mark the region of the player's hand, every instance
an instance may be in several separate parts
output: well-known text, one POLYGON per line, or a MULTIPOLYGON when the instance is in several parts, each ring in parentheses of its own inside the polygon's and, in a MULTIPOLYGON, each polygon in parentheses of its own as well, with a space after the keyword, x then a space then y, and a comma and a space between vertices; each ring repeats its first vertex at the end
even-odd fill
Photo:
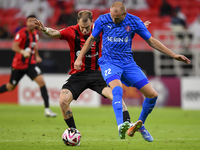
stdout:
POLYGON ((188 58, 183 55, 174 54, 176 55, 173 57, 173 58, 179 61, 182 61, 188 64, 192 63, 191 62, 188 58))
POLYGON ((75 64, 74 62, 74 67, 76 70, 80 70, 82 65, 82 60, 76 59, 75 64))
POLYGON ((30 57, 30 52, 29 51, 21 50, 20 52, 23 56, 23 57, 27 58, 30 57))
POLYGON ((150 21, 147 21, 143 24, 146 26, 147 29, 148 27, 151 23, 150 21))
POLYGON ((39 30, 44 31, 46 30, 46 28, 41 21, 40 21, 36 19, 34 19, 34 22, 36 26, 39 30))
POLYGON ((36 61, 37 63, 41 63, 42 62, 42 58, 40 56, 36 56, 36 61))

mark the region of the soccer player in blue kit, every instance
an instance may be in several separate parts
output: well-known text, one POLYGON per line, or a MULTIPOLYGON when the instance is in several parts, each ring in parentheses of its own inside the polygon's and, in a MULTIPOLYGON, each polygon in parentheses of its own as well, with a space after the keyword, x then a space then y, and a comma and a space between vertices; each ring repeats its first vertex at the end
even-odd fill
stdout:
POLYGON ((155 106, 158 95, 149 82, 147 78, 140 68, 136 63, 133 58, 133 52, 131 51, 132 39, 136 33, 142 37, 150 46, 159 51, 177 60, 190 64, 190 60, 182 55, 176 54, 166 47, 156 39, 152 37, 150 33, 147 29, 142 21, 136 16, 130 14, 126 12, 126 8, 124 4, 120 2, 114 2, 110 8, 110 13, 102 15, 97 19, 94 23, 92 34, 87 40, 74 64, 75 69, 80 70, 82 65, 82 59, 86 53, 90 48, 96 37, 102 32, 103 45, 102 52, 102 57, 98 60, 101 70, 103 77, 107 84, 111 87, 113 95, 113 99, 112 104, 116 119, 118 127, 119 135, 120 139, 124 139, 127 131, 128 136, 133 136, 136 131, 139 131, 144 139, 149 142, 153 142, 153 138, 150 134, 146 129, 144 125, 145 121, 147 117, 151 112, 155 106), (122 86, 122 82, 127 86, 135 87, 142 92, 142 94, 146 97, 143 103, 141 113, 137 122, 136 121, 137 126, 133 126, 129 128, 129 122, 123 122, 122 105, 122 97, 123 93, 122 86))

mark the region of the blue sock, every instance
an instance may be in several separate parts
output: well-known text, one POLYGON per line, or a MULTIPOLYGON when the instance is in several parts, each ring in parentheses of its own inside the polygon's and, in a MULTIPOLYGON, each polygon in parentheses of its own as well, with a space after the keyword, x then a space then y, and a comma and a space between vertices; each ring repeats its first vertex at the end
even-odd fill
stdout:
POLYGON ((112 104, 116 119, 117 123, 118 126, 123 123, 123 119, 122 104, 122 100, 123 90, 120 86, 116 86, 112 91, 113 97, 112 104))
POLYGON ((142 111, 138 120, 142 120, 143 124, 144 124, 147 117, 151 112, 153 109, 156 103, 157 97, 153 98, 146 98, 143 103, 142 107, 142 111))

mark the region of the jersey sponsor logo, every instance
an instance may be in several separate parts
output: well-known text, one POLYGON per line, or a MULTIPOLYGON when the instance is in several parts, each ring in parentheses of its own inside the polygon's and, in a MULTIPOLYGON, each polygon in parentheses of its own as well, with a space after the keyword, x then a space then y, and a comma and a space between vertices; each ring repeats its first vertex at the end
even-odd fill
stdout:
MULTIPOLYGON (((90 58, 98 56, 99 54, 97 51, 95 54, 91 55, 92 54, 85 55, 85 57, 89 57, 90 58)), ((80 53, 81 50, 80 50, 76 52, 76 56, 78 57, 80 53)))
POLYGON ((85 57, 89 57, 90 58, 98 56, 99 53, 98 52, 94 53, 96 54, 90 55, 91 54, 85 55, 85 57))
POLYGON ((107 37, 108 41, 113 42, 123 42, 127 43, 129 38, 128 35, 126 38, 114 37, 109 36, 107 37))
MULTIPOLYGON (((81 49, 84 45, 85 44, 80 44, 81 49)), ((96 45, 94 44, 93 43, 91 47, 94 47, 96 45)))
POLYGON ((130 26, 126 26, 125 29, 127 32, 131 31, 131 27, 130 26))

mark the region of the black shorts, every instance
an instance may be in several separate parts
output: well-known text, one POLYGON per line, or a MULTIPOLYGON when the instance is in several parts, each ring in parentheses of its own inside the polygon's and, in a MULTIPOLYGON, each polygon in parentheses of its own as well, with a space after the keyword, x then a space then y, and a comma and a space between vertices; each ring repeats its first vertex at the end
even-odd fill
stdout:
POLYGON ((34 64, 35 65, 30 65, 27 69, 19 70, 15 70, 13 67, 11 73, 10 81, 9 81, 11 84, 16 86, 22 77, 26 74, 33 80, 35 78, 39 75, 43 73, 42 72, 38 66, 34 64))
POLYGON ((89 70, 91 71, 87 71, 76 73, 77 74, 72 74, 63 86, 62 89, 66 89, 70 90, 73 96, 73 99, 76 100, 83 91, 88 88, 94 91, 95 91, 101 95, 102 95, 102 92, 103 88, 107 86, 107 85, 103 78, 101 74, 101 71, 97 70, 89 70))

